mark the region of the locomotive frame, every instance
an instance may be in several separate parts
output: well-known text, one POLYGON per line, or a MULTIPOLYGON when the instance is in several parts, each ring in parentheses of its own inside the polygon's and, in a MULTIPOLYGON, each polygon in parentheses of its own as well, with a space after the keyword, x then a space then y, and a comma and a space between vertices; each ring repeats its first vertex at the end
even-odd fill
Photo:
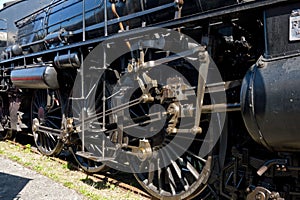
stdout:
POLYGON ((83 169, 91 173, 103 171, 110 167, 134 173, 137 180, 152 196, 162 199, 214 198, 219 199, 298 199, 300 195, 299 174, 299 141, 298 130, 299 108, 299 69, 298 65, 300 45, 296 35, 290 36, 295 29, 291 25, 296 24, 299 14, 300 4, 295 0, 227 1, 215 0, 204 5, 200 0, 185 2, 180 0, 155 2, 109 0, 89 2, 85 0, 58 0, 14 22, 19 30, 16 43, 8 47, 2 52, 0 81, 1 85, 1 129, 5 138, 10 138, 15 133, 32 131, 36 145, 44 155, 57 156, 63 148, 68 148, 83 169), (212 130, 218 132, 218 140, 212 145, 209 126, 216 120, 220 125, 223 118, 225 128, 214 126, 212 130), (209 81, 211 70, 220 70, 222 81, 209 81), (163 65, 167 65, 172 69, 166 78, 159 75, 165 74, 163 65), (225 95, 225 101, 218 102, 212 94, 225 95), (206 155, 197 155, 202 148, 209 149, 206 155), (172 70, 179 71, 183 77, 179 78, 172 70), (70 12, 74 5, 81 9, 70 12), (172 52, 168 45, 176 48, 177 52, 172 52), (176 143, 176 138, 181 140, 187 143, 176 143), (162 12, 172 8, 173 12, 162 12), (140 128, 144 134, 138 135, 140 128), (61 19, 64 14, 68 17, 61 19))

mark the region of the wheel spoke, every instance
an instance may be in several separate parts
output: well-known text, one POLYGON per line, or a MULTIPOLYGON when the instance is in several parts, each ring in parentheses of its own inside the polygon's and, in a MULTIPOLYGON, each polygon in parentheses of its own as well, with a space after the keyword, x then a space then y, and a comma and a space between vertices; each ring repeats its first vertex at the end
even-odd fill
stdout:
POLYGON ((53 146, 56 140, 52 134, 49 134, 49 138, 50 137, 53 144, 53 146))
MULTIPOLYGON (((47 113, 50 114, 55 112, 59 112, 60 115, 60 109, 62 108, 58 107, 57 107, 49 110, 48 111, 47 113)), ((61 120, 61 117, 59 117, 57 118, 61 120)), ((55 117, 53 116, 47 116, 50 117, 55 117)))
MULTIPOLYGON (((100 134, 94 130, 103 128, 102 117, 105 108, 105 122, 109 124, 108 116, 109 112, 108 111, 111 107, 110 103, 106 98, 108 97, 110 92, 109 83, 105 83, 105 98, 106 100, 104 109, 103 107, 103 81, 102 77, 99 81, 98 77, 89 77, 86 81, 84 87, 89 89, 85 90, 86 94, 84 94, 85 101, 83 103, 74 101, 72 105, 72 109, 74 117, 73 119, 76 126, 80 126, 83 128, 82 123, 89 123, 93 125, 93 128, 88 127, 85 131, 85 135, 86 141, 100 134), (86 113, 82 113, 83 106, 86 110, 86 113), (81 118, 84 116, 84 119, 81 118)), ((84 148, 82 146, 82 134, 79 133, 76 137, 78 137, 77 140, 78 140, 73 146, 69 147, 69 150, 73 155, 78 165, 85 171, 89 173, 95 173, 109 169, 104 163, 95 161, 81 156, 75 153, 78 151, 83 151, 92 153, 97 152, 97 154, 104 154, 101 144, 91 144, 86 142, 84 148)), ((110 110, 111 113, 114 110, 110 110)))
POLYGON ((172 173, 170 167, 167 167, 166 170, 168 179, 166 181, 169 185, 171 189, 172 195, 176 195, 176 191, 175 188, 176 184, 172 173))
POLYGON ((45 134, 45 138, 46 146, 48 151, 51 151, 52 147, 51 146, 51 141, 49 139, 49 133, 47 133, 45 134))
POLYGON ((48 119, 47 121, 47 125, 48 125, 53 128, 58 129, 59 129, 59 125, 56 123, 55 123, 52 121, 48 119))
POLYGON ((47 151, 48 150, 47 147, 46 143, 46 139, 43 133, 41 133, 40 136, 42 141, 42 145, 43 149, 47 151))
POLYGON ((180 183, 183 187, 185 191, 187 191, 189 187, 188 183, 185 180, 183 176, 182 171, 176 162, 172 159, 173 157, 177 158, 179 156, 175 155, 174 156, 174 152, 175 152, 173 148, 169 145, 165 147, 169 150, 165 152, 171 160, 171 165, 173 168, 178 178, 180 183), (172 156, 169 154, 173 154, 172 156))
POLYGON ((152 184, 153 182, 154 176, 155 170, 154 172, 155 168, 155 164, 151 161, 150 165, 149 163, 149 168, 148 181, 148 185, 152 184))
POLYGON ((160 167, 160 159, 157 159, 158 173, 158 190, 160 194, 162 191, 162 178, 161 180, 162 175, 162 171, 160 167))
MULTIPOLYGON (((56 129, 60 129, 61 125, 62 118, 60 103, 60 101, 58 106, 55 102, 52 102, 52 108, 49 110, 47 110, 47 102, 48 90, 37 90, 33 96, 32 103, 32 120, 36 118, 39 120, 42 126, 46 126, 50 128, 56 129)), ((59 140, 57 136, 55 136, 50 133, 38 132, 34 132, 33 134, 35 138, 36 144, 41 153, 45 155, 55 155, 59 154, 63 147, 63 143, 59 140)), ((55 91, 53 94, 60 100, 59 98, 58 92, 55 91)))
MULTIPOLYGON (((39 108, 40 103, 39 105, 38 102, 34 102, 33 105, 34 105, 34 109, 38 110, 39 108)), ((37 115, 37 112, 36 113, 37 115)))
POLYGON ((51 149, 55 147, 55 140, 52 134, 48 134, 48 142, 50 143, 51 147, 51 149))
POLYGON ((138 117, 139 115, 132 110, 130 110, 130 114, 133 114, 135 116, 133 117, 138 117))
MULTIPOLYGON (((174 145, 181 150, 183 150, 190 155, 199 160, 205 163, 206 163, 207 160, 203 158, 202 158, 199 156, 198 156, 194 153, 189 150, 187 150, 183 147, 174 142, 173 145, 174 145)), ((165 139, 166 141, 171 142, 171 140, 169 139, 165 139)), ((197 141, 196 139, 195 141, 197 141)))
POLYGON ((196 180, 199 179, 200 175, 196 169, 194 167, 189 161, 186 161, 187 165, 187 169, 189 170, 196 180))
POLYGON ((181 170, 175 161, 171 161, 173 167, 180 181, 180 182, 184 188, 186 192, 188 189, 188 185, 186 184, 182 175, 182 171, 181 170))

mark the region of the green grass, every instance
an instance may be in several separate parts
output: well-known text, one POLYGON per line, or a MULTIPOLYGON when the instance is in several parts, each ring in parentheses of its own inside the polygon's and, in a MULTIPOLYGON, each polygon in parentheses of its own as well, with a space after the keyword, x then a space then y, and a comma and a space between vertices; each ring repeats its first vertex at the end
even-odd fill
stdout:
POLYGON ((12 160, 17 162, 21 161, 21 158, 15 155, 11 155, 7 157, 12 160))
POLYGON ((35 171, 40 172, 43 170, 43 166, 39 165, 35 165, 33 168, 35 171))
POLYGON ((86 174, 79 171, 69 169, 70 167, 70 163, 59 163, 46 156, 42 156, 31 152, 31 146, 26 144, 26 148, 22 148, 5 142, 0 142, 0 155, 8 158, 17 162, 26 167, 34 170, 41 174, 46 176, 57 182, 59 182, 63 185, 80 193, 86 197, 86 199, 91 200, 133 200, 148 199, 122 189, 114 184, 111 183, 105 179, 103 180, 94 179, 86 174))
POLYGON ((24 166, 27 167, 29 167, 33 165, 31 162, 24 162, 24 166))
POLYGON ((28 143, 25 147, 24 152, 27 153, 31 153, 31 145, 29 144, 28 143))
POLYGON ((71 182, 67 182, 63 183, 64 186, 72 189, 73 187, 74 189, 74 184, 71 182))

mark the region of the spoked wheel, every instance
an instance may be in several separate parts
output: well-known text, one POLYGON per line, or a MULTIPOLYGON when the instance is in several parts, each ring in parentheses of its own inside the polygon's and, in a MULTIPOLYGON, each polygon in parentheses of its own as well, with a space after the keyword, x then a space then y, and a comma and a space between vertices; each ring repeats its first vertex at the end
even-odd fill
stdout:
MULTIPOLYGON (((36 90, 33 96, 31 108, 32 112, 32 118, 33 124, 37 123, 41 126, 44 126, 53 129, 60 130, 62 125, 62 115, 60 99, 58 91, 42 90, 36 90)), ((60 140, 58 135, 52 134, 49 129, 49 132, 41 131, 33 131, 34 140, 37 147, 41 153, 45 155, 52 156, 58 155, 61 151, 63 147, 63 142, 60 140)))
MULTIPOLYGON (((187 149, 184 154, 178 157, 174 153, 176 148, 187 148, 184 146, 170 145, 170 143, 173 139, 171 136, 166 136, 162 145, 156 147, 157 152, 162 151, 161 155, 156 154, 155 150, 151 159, 145 161, 137 166, 139 169, 135 169, 135 171, 147 169, 147 171, 140 173, 136 173, 135 176, 137 180, 141 185, 144 188, 153 196, 160 199, 190 199, 201 193, 201 198, 205 198, 205 196, 209 194, 209 190, 207 188, 207 183, 212 167, 212 157, 210 154, 204 157, 200 157, 199 153, 202 146, 209 145, 209 141, 201 137, 197 136, 192 143, 187 149)), ((183 136, 176 136, 181 140, 188 140, 192 138, 183 136)))
MULTIPOLYGON (((98 71, 87 72, 87 77, 85 77, 84 88, 86 93, 85 96, 85 101, 76 101, 76 97, 72 103, 72 110, 75 126, 79 127, 80 130, 75 137, 74 144, 69 147, 70 152, 72 153, 77 163, 85 172, 90 173, 94 173, 106 171, 110 168, 102 162, 95 161, 91 158, 84 157, 76 152, 83 152, 87 154, 94 155, 93 157, 99 156, 94 153, 95 149, 102 149, 102 141, 96 138, 103 137, 103 133, 105 138, 107 135, 102 131, 106 128, 103 125, 103 115, 101 114, 103 110, 103 86, 105 91, 105 98, 110 96, 111 86, 109 80, 103 85, 103 77, 99 81, 98 71), (82 127, 84 127, 84 136, 82 133, 82 127)), ((109 107, 109 99, 105 104, 106 109, 110 108, 109 107)), ((110 120, 110 117, 106 116, 105 121, 107 124, 110 120)), ((78 96, 77 91, 74 91, 73 95, 78 96)))
MULTIPOLYGON (((140 185, 153 196, 160 199, 189 199, 201 193, 203 198, 210 192, 207 188, 207 182, 210 175, 212 164, 212 157, 208 152, 204 155, 200 154, 203 149, 209 149, 211 145, 209 135, 207 131, 210 119, 210 115, 203 116, 201 120, 201 126, 205 129, 203 134, 196 134, 189 132, 170 134, 167 129, 171 127, 183 130, 189 130, 193 128, 194 120, 193 116, 180 119, 178 116, 179 112, 175 114, 170 114, 164 119, 155 121, 155 113, 172 112, 171 109, 179 110, 179 102, 174 101, 162 103, 155 100, 148 103, 140 103, 129 108, 129 112, 130 117, 135 124, 140 124, 135 128, 126 128, 125 131, 129 136, 132 145, 138 145, 135 141, 138 141, 147 145, 139 145, 140 154, 135 159, 134 155, 129 162, 136 178, 140 185), (151 114, 153 117, 151 122, 151 114)), ((127 91, 130 102, 141 97, 142 93, 140 89, 136 89, 134 92, 127 91)), ((149 72, 149 77, 158 77, 155 72, 149 72)), ((186 100, 181 103, 191 103, 191 101, 186 100)), ((129 85, 134 86, 134 82, 129 85)), ((150 93, 155 91, 150 90, 150 93)), ((132 88, 138 88, 137 86, 132 88)))
POLYGON ((13 138, 15 134, 12 134, 15 132, 12 130, 7 129, 8 123, 9 122, 8 119, 9 113, 8 109, 9 107, 7 97, 4 97, 0 96, 0 126, 1 124, 0 131, 0 140, 11 139, 13 138))
MULTIPOLYGON (((211 156, 207 159, 205 164, 195 160, 189 160, 187 156, 183 158, 180 158, 172 163, 172 165, 152 172, 140 174, 135 174, 137 181, 153 196, 160 199, 189 199, 204 191, 206 188, 206 182, 209 176, 211 161, 211 156)), ((154 163, 149 163, 149 166, 154 165, 154 163)), ((207 194, 207 191, 204 192, 207 194)))
MULTIPOLYGON (((179 99, 174 98, 161 101, 144 102, 129 108, 130 117, 133 119, 143 119, 134 123, 147 124, 150 114, 149 110, 153 113, 160 112, 165 114, 164 127, 156 132, 150 133, 157 128, 156 123, 151 123, 154 125, 144 130, 142 125, 138 127, 151 134, 145 135, 145 138, 139 137, 140 143, 137 156, 130 161, 135 177, 142 187, 146 190, 153 196, 160 199, 190 199, 195 197, 204 199, 210 195, 210 187, 208 182, 212 169, 212 163, 213 157, 211 153, 221 130, 221 121, 220 124, 218 114, 214 113, 201 114, 201 119, 197 120, 198 126, 195 126, 196 112, 192 114, 185 114, 180 110, 185 108, 183 105, 192 105, 195 109, 196 95, 192 95, 187 98, 179 99), (165 113, 160 110, 155 110, 155 104, 165 109, 165 113), (202 131, 195 130, 199 125, 202 129, 202 131)), ((159 75, 148 73, 150 77, 155 77, 163 85, 170 85, 175 84, 180 85, 185 83, 179 79, 175 79, 177 72, 163 74, 163 68, 157 70, 166 77, 159 79, 159 75)), ((204 103, 211 104, 213 98, 207 95, 204 99, 204 103)), ((141 96, 133 92, 132 98, 141 96)), ((128 130, 128 134, 135 132, 132 130, 128 130)), ((162 91, 158 86, 157 90, 162 91)))

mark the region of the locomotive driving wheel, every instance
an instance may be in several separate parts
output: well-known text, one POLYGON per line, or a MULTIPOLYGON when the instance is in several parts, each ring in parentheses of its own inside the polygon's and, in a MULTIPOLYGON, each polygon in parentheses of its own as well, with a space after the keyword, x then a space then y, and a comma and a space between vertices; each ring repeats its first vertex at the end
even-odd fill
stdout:
MULTIPOLYGON (((129 146, 138 146, 137 150, 132 151, 137 152, 135 156, 130 157, 130 166, 139 184, 153 196, 160 199, 190 199, 198 195, 205 199, 210 193, 208 181, 212 166, 212 158, 211 151, 213 148, 212 136, 214 131, 220 131, 220 127, 209 128, 211 121, 216 120, 216 117, 212 117, 210 113, 202 114, 200 122, 202 133, 194 131, 195 113, 188 116, 181 116, 182 105, 192 103, 195 99, 176 100, 176 98, 171 98, 163 101, 156 96, 153 100, 145 101, 129 107, 129 116, 125 114, 124 121, 129 121, 128 117, 137 125, 136 129, 132 128, 128 128, 124 125, 124 132, 129 135, 129 146), (155 120, 156 113, 161 113, 161 116, 167 116, 163 119, 155 120), (138 145, 136 141, 140 141, 138 145)), ((173 80, 178 86, 185 84, 179 79, 175 78, 177 73, 172 76, 172 72, 163 75, 168 77, 164 77, 159 80, 159 74, 163 74, 163 67, 148 72, 149 78, 153 77, 164 86, 158 86, 149 90, 149 96, 162 95, 165 88, 171 88, 171 83, 166 83, 165 80, 172 82, 173 80), (174 80, 178 80, 177 84, 174 80)), ((144 96, 138 85, 132 88, 138 88, 134 92, 126 91, 130 96, 129 101, 131 102, 144 96)), ((125 82, 129 85, 134 86, 134 83, 125 82)))
POLYGON ((142 165, 150 170, 148 172, 140 173, 136 173, 135 177, 140 184, 145 189, 153 196, 160 199, 189 199, 201 193, 201 197, 203 198, 208 195, 207 184, 208 179, 210 175, 212 158, 211 156, 207 156, 203 158, 198 156, 199 146, 199 141, 194 141, 193 143, 184 154, 176 159, 173 159, 167 156, 172 153, 172 149, 169 149, 165 156, 161 158, 155 158, 155 156, 151 159, 142 164, 142 165), (170 162, 172 163, 166 166, 165 167, 164 163, 166 162, 170 162))
MULTIPOLYGON (((211 145, 209 140, 204 138, 203 136, 196 136, 189 147, 173 145, 169 145, 175 137, 166 135, 161 144, 152 148, 152 157, 142 162, 138 162, 138 165, 133 164, 134 171, 142 171, 142 173, 134 173, 135 177, 141 186, 149 192, 153 196, 160 199, 190 199, 200 194, 201 198, 204 198, 209 195, 208 182, 212 166, 212 158, 211 154, 201 157, 199 153, 201 149, 207 145, 207 149, 211 145), (186 149, 184 153, 179 157, 174 153, 176 148, 186 149), (164 151, 159 155, 160 150, 164 151), (146 171, 142 169, 148 169, 146 171)), ((184 135, 176 135, 177 139, 184 140, 191 140, 191 137, 184 135)))
MULTIPOLYGON (((117 59, 113 59, 109 50, 105 54, 112 63, 104 65, 110 66, 105 70, 113 72, 105 75, 103 80, 81 92, 84 96, 79 110, 73 113, 78 113, 74 118, 78 118, 78 126, 83 139, 81 152, 76 153, 85 158, 93 157, 96 161, 104 163, 110 167, 120 171, 133 172, 138 182, 153 196, 160 199, 189 199, 201 194, 204 198, 209 192, 209 179, 213 160, 211 152, 215 144, 213 136, 214 131, 210 130, 210 122, 215 121, 211 113, 202 114, 199 107, 212 101, 206 91, 206 84, 208 68, 212 66, 208 53, 202 45, 196 48, 180 50, 179 55, 190 55, 185 59, 167 51, 159 51, 155 48, 140 48, 129 54, 123 54, 117 59), (89 109, 89 102, 94 103, 96 109, 89 109), (100 104, 96 103, 98 96, 100 104), (113 73, 115 68, 118 73, 113 73), (127 59, 129 65, 125 65, 127 59), (82 92, 88 92, 87 96, 82 92), (98 89, 100 93, 94 92, 98 89), (92 94, 96 94, 94 99, 92 94)), ((83 85, 87 86, 90 80, 96 75, 99 81, 99 73, 89 73, 89 79, 78 81, 83 85)), ((93 67, 84 69, 104 70, 95 68, 97 58, 91 61, 93 67)), ((102 44, 101 49, 108 47, 102 44)), ((111 48, 115 50, 113 44, 111 48)))
MULTIPOLYGON (((83 156, 77 152, 83 152, 87 155, 92 155, 91 150, 99 143, 94 143, 90 144, 88 141, 92 140, 102 134, 106 134, 102 130, 106 128, 102 124, 103 100, 103 90, 105 90, 105 99, 111 95, 111 88, 110 81, 103 83, 103 78, 98 78, 99 71, 96 71, 97 73, 89 71, 85 77, 84 87, 85 95, 85 101, 79 101, 75 98, 73 98, 72 103, 72 110, 74 122, 76 127, 86 127, 84 135, 82 133, 82 128, 79 132, 74 135, 75 142, 69 147, 69 151, 73 154, 74 158, 77 163, 85 172, 90 173, 94 173, 106 171, 110 168, 102 162, 97 161, 90 156, 90 158, 83 156), (94 120, 89 120, 92 118, 94 120)), ((110 105, 108 102, 104 103, 106 108, 103 110, 108 109, 110 105)), ((106 122, 110 121, 110 117, 106 117, 106 122)), ((74 91, 73 95, 76 96, 78 91, 74 91)))
POLYGON ((33 126, 37 124, 41 126, 49 128, 48 131, 44 131, 34 130, 34 127, 33 128, 33 134, 35 143, 40 152, 45 155, 52 156, 58 155, 61 151, 63 147, 63 143, 59 137, 58 131, 61 130, 62 120, 62 114, 60 100, 58 91, 42 90, 36 90, 33 95, 32 104, 31 106, 33 126), (57 130, 55 135, 52 131, 57 130))
POLYGON ((149 192, 153 197, 160 199, 190 199, 196 197, 205 198, 211 194, 211 188, 208 181, 211 174, 213 158, 212 153, 215 144, 218 139, 222 124, 218 113, 201 113, 196 105, 203 104, 215 104, 214 95, 209 94, 205 94, 205 90, 206 78, 209 66, 208 64, 209 56, 205 54, 206 59, 200 64, 200 73, 187 62, 181 60, 177 62, 171 63, 167 67, 162 65, 146 70, 133 73, 134 78, 123 78, 123 88, 133 88, 133 90, 128 89, 126 90, 124 99, 133 102, 139 99, 138 103, 129 107, 129 112, 119 115, 124 122, 121 127, 128 138, 129 149, 128 162, 137 180, 143 188, 149 192), (130 117, 134 124, 127 125, 130 117), (131 96, 126 98, 126 95, 131 96), (138 83, 134 82, 136 79, 138 83))
POLYGON ((7 101, 7 97, 5 95, 4 97, 0 96, 0 129, 0 140, 11 139, 12 139, 14 135, 12 130, 8 130, 4 127, 8 124, 9 121, 8 120, 9 111, 8 110, 9 106, 7 101))

